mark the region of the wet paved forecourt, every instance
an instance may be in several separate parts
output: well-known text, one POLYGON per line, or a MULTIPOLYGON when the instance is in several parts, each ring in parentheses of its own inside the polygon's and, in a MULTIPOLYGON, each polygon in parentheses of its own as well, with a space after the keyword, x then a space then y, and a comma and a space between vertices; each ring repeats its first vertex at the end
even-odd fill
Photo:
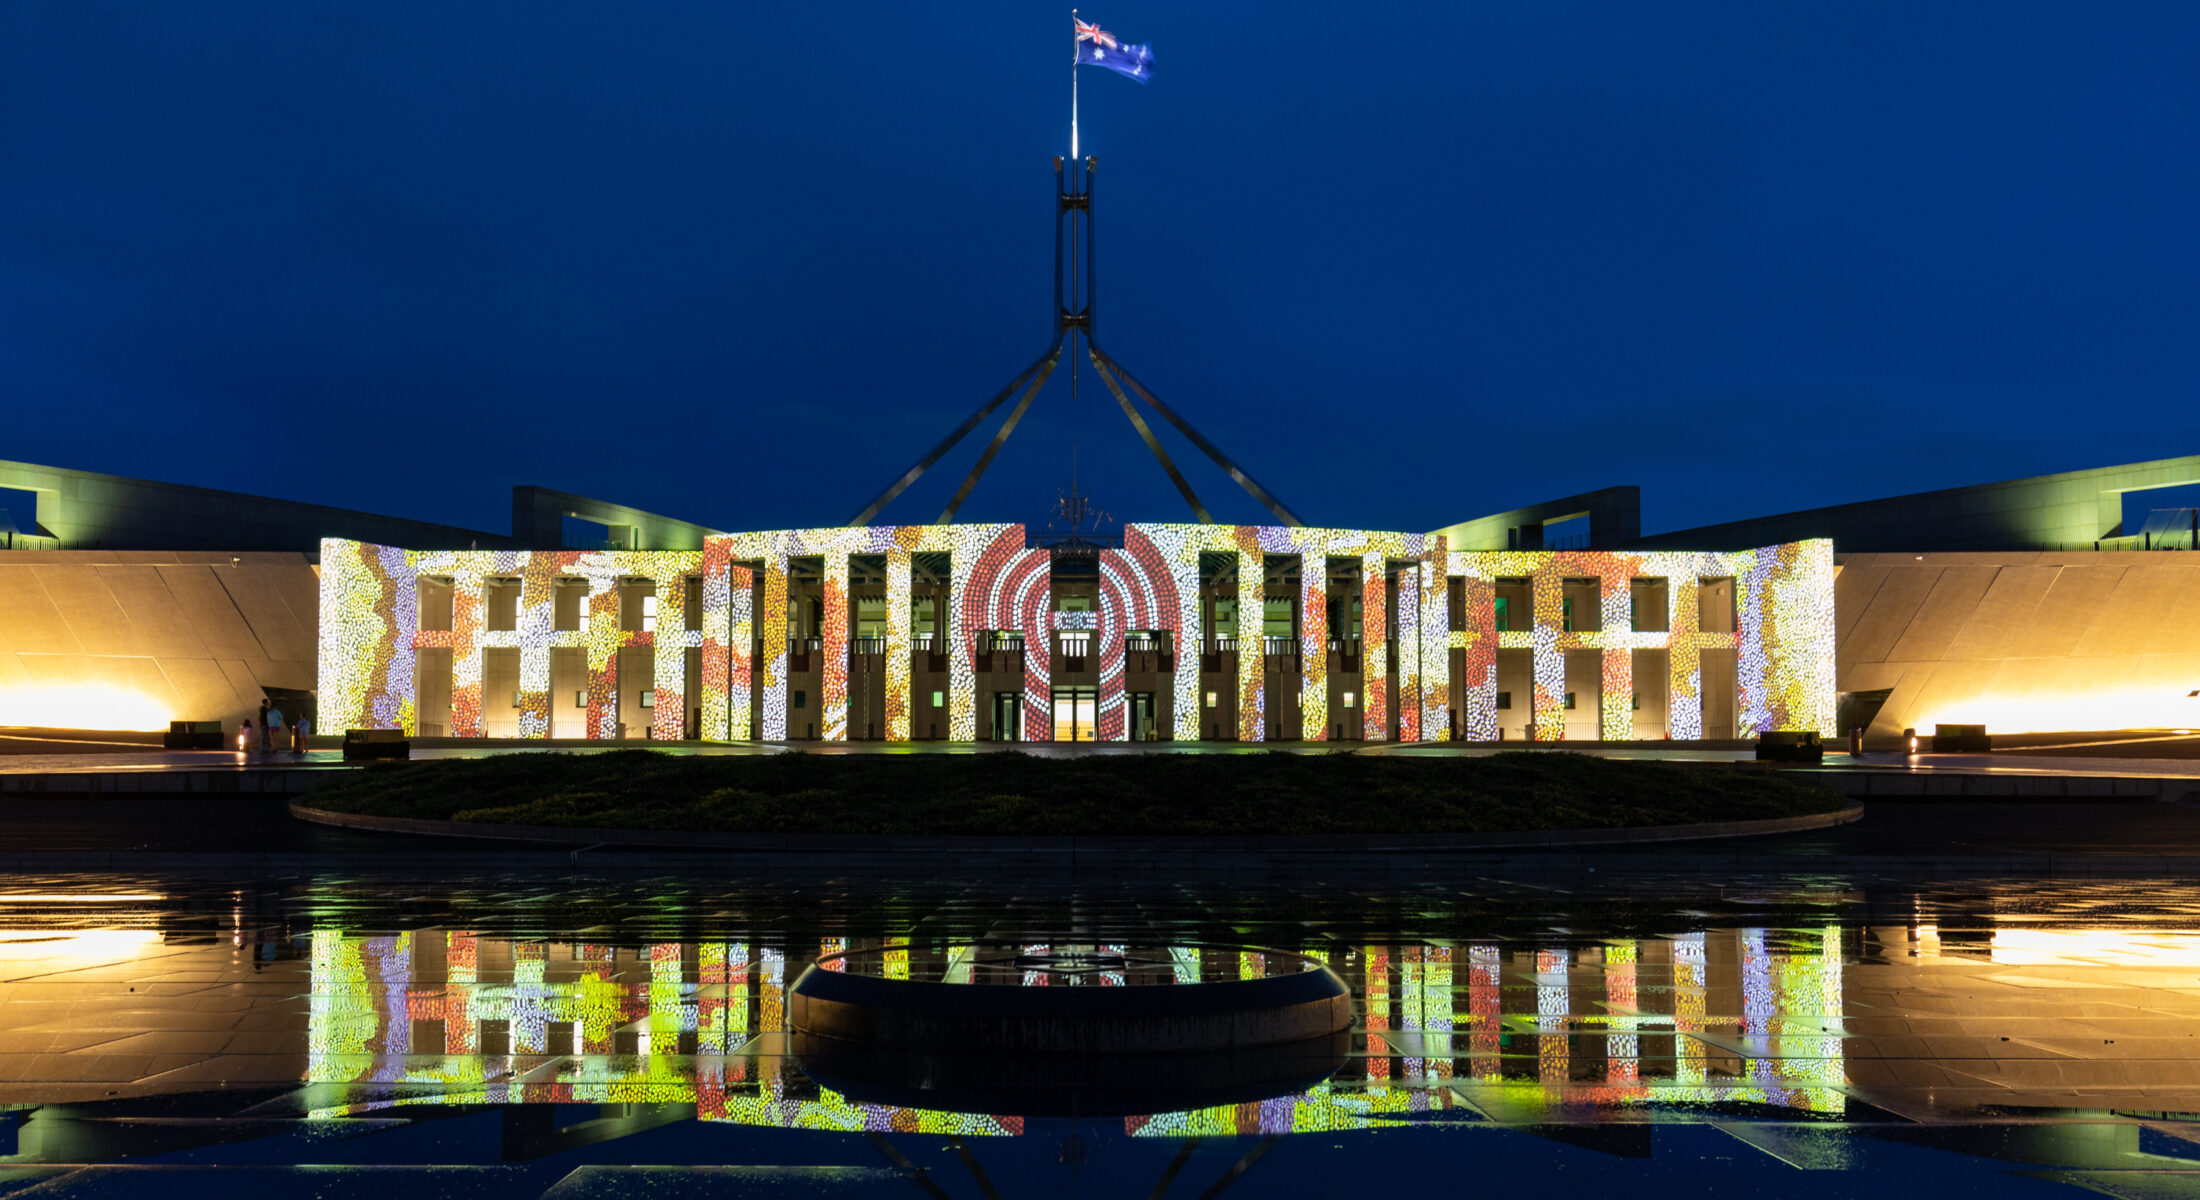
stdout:
MULTIPOLYGON (((2200 811, 2177 804, 1876 806, 1855 826, 1757 841, 1433 860, 1415 872, 1306 871, 1294 879, 1191 870, 1174 879, 1070 873, 979 878, 948 860, 852 873, 823 854, 769 864, 495 849, 299 826, 272 799, 10 798, 0 820, 0 1129, 0 1196, 1152 1196, 1290 1196, 1340 1192, 1525 1188, 1581 1195, 2184 1195, 2200 1174, 2200 885, 2191 869, 2200 811), (1051 1103, 1017 1104, 998 1071, 945 1072, 880 1089, 805 1068, 788 992, 812 962, 839 954, 876 979, 942 980, 976 968, 996 986, 1077 989, 1243 982, 1321 964, 1350 992, 1351 1025, 1337 1045, 1311 1038, 1280 1065, 1146 1054, 1112 1091, 1107 1067, 1065 1067, 1051 1103), (2053 877, 2003 869, 2012 856, 2088 852, 2111 869, 2053 877), (1276 1095, 1228 1090, 1259 1078, 1287 1081, 1276 1095)), ((1016 1088, 1032 1086, 1029 1063, 1008 1063, 1016 1088)))

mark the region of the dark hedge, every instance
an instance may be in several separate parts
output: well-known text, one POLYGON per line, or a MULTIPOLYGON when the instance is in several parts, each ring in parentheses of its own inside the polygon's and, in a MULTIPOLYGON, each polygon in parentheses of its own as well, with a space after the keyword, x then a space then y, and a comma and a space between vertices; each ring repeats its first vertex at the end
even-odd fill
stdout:
POLYGON ((374 765, 319 785, 303 801, 309 807, 377 815, 499 824, 694 831, 914 835, 977 834, 1054 836, 1453 833, 1641 826, 1784 817, 1836 810, 1847 803, 1836 793, 1794 777, 1747 766, 1610 759, 1556 751, 1526 751, 1474 757, 1335 754, 1108 754, 1060 758, 1011 752, 964 754, 778 754, 747 756, 679 756, 645 749, 588 754, 518 753, 483 758, 374 765))

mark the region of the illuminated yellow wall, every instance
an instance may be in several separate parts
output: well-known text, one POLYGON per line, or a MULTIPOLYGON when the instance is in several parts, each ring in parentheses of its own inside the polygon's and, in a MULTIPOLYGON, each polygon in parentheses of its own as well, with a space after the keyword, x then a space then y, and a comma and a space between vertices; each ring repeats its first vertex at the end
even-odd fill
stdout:
POLYGON ((1839 629, 1837 675, 1842 692, 1891 690, 1868 733, 1891 738, 1908 726, 1928 733, 1938 723, 1982 724, 2001 733, 2200 727, 2200 648, 2200 555, 2189 552, 1844 555, 1835 589, 1839 629))
POLYGON ((225 553, 65 551, 16 551, 0 557, 0 724, 95 729, 162 729, 173 719, 220 720, 231 726, 256 710, 264 687, 311 689, 315 686, 318 589, 314 568, 298 553, 225 553))

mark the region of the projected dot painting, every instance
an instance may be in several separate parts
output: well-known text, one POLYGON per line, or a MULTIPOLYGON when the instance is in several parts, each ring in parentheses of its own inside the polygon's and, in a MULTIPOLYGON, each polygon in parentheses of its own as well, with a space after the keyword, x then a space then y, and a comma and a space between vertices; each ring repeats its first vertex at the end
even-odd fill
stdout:
POLYGON ((1024 740, 1051 739, 1057 617, 1078 623, 1099 674, 1094 733, 1103 741, 1129 738, 1125 640, 1133 631, 1166 634, 1172 654, 1165 689, 1173 739, 1323 740, 1348 727, 1340 704, 1358 710, 1352 735, 1371 740, 1490 740, 1498 735, 1499 663, 1508 650, 1522 656, 1520 692, 1537 738, 1568 737, 1569 693, 1596 690, 1572 736, 1702 738, 1707 653, 1733 665, 1732 731, 1834 730, 1832 553, 1822 539, 1736 552, 1452 551, 1440 537, 1352 530, 1132 523, 1120 548, 1101 551, 1094 613, 1053 614, 1052 559, 1016 525, 892 526, 780 531, 710 537, 702 551, 413 551, 333 539, 323 543, 320 688, 326 721, 420 733, 422 698, 445 696, 453 736, 686 736, 719 739, 878 736, 902 742, 920 733, 913 661, 921 659, 913 630, 917 561, 924 556, 932 653, 944 660, 944 729, 927 701, 924 734, 965 742, 976 738, 981 635, 1021 635, 983 662, 1016 672, 1024 740), (883 618, 852 674, 852 611, 880 604, 883 618), (1505 630, 1494 619, 1499 580, 1524 582, 1526 606, 1505 630), (1651 732, 1636 724, 1641 687, 1663 687, 1665 719, 1651 732), (1635 612, 1641 581, 1662 584, 1663 613, 1635 612), (422 677, 423 650, 448 654, 448 680, 422 677), (796 660, 809 677, 799 722, 790 714, 796 660), (1663 678, 1637 679, 1638 653, 1661 653, 1663 678), (450 607, 424 628, 423 582, 450 607), (572 653, 578 676, 553 676, 557 653, 572 653), (868 697, 861 722, 850 717, 859 678, 868 697), (640 690, 656 692, 646 723, 634 707, 640 690), (1235 606, 1229 628, 1210 628, 1212 612, 1235 606), (691 578, 701 611, 689 613, 691 578))
MULTIPOLYGON (((787 1030, 786 989, 815 951, 883 949, 893 977, 939 978, 969 946, 897 935, 785 947, 725 938, 628 946, 510 941, 459 929, 370 936, 323 927, 311 932, 303 1082, 316 1086, 307 1119, 323 1121, 412 1106, 649 1103, 692 1106, 699 1121, 855 1133, 889 1130, 1019 1137, 1022 1118, 856 1102, 810 1078, 776 1038, 787 1030)), ((1152 1139, 1395 1128, 1394 1115, 1478 1103, 1611 1109, 1759 1105, 1799 1114, 1841 1114, 1847 1105, 1842 931, 1828 927, 1714 929, 1572 947, 1395 944, 1303 947, 1336 970, 1365 1018, 1343 1065, 1321 1085, 1257 1102, 1125 1116, 1123 1133, 1152 1139), (1667 1034, 1731 1033, 1726 1062, 1709 1063, 1700 1038, 1667 1034), (1643 978, 1669 962, 1669 986, 1643 978)), ((1167 958, 1099 985, 1173 986, 1262 976, 1269 956, 1171 947, 1167 958)), ((1046 986, 1046 972, 1030 972, 1024 986, 1046 986)))
POLYGON ((420 650, 449 651, 449 730, 454 737, 486 737, 489 711, 508 715, 513 736, 614 736, 619 722, 619 650, 647 647, 652 661, 647 687, 657 692, 647 727, 654 738, 678 739, 686 734, 685 654, 704 647, 703 631, 685 629, 686 580, 703 570, 702 554, 676 551, 409 551, 336 539, 323 540, 318 694, 328 728, 395 728, 419 735, 420 650), (579 716, 583 729, 553 730, 552 661, 556 650, 581 651, 587 701, 579 716), (421 628, 419 598, 422 581, 448 581, 451 603, 448 629, 421 628), (484 688, 487 651, 516 650, 516 687, 491 697, 484 688), (645 588, 657 598, 657 629, 624 628, 622 583, 638 595, 645 588), (483 598, 491 581, 513 581, 518 588, 507 627, 491 629, 483 598), (586 587, 579 628, 557 629, 555 595, 561 579, 586 587))
POLYGON ((963 661, 975 663, 981 633, 1012 632, 1022 634, 1022 741, 1051 741, 1053 728, 1051 666, 1051 557, 1046 550, 1027 549, 1022 526, 1005 526, 977 554, 966 583, 958 589, 961 630, 954 642, 963 661))

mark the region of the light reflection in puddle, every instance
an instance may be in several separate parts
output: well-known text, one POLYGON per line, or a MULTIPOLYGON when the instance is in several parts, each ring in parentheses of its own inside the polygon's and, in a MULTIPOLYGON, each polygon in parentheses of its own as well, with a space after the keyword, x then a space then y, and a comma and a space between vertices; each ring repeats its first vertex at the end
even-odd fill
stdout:
MULTIPOLYGON (((1643 1105, 1759 1105, 1817 1116, 1844 1110, 1840 929, 1831 926, 1809 931, 1744 930, 1528 951, 1493 946, 1385 945, 1333 949, 1324 956, 1352 990, 1362 1019, 1355 1054, 1327 1084, 1258 1104, 1164 1112, 1127 1119, 1125 1132, 1142 1136, 1351 1130, 1385 1117, 1461 1107, 1511 1116, 1567 1108, 1614 1110, 1643 1105)), ((360 1095, 316 1110, 332 1117, 400 1104, 694 1103, 698 1119, 806 1129, 912 1129, 975 1135, 1016 1134, 1021 1123, 1001 1116, 855 1103, 807 1079, 783 1049, 788 955, 744 942, 660 943, 628 951, 595 944, 486 940, 467 932, 377 935, 313 934, 307 1083, 353 1085, 360 1095)), ((901 977, 952 978, 972 970, 971 947, 888 940, 884 969, 901 977)), ((1260 951, 1201 955, 1199 947, 1175 947, 1162 970, 1182 980, 1256 977, 1269 968, 1260 951)), ((1027 969, 1024 986, 1066 986, 1073 980, 1027 969)), ((832 938, 820 956, 852 948, 832 938)))

